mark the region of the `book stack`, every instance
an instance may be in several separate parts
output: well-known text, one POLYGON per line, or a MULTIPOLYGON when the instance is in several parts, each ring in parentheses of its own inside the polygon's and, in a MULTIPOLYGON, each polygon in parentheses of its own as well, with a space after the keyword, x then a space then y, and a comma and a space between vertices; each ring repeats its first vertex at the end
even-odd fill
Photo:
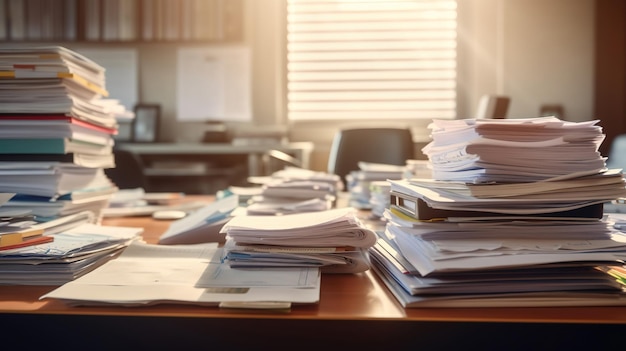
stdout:
POLYGON ((0 158, 0 191, 17 193, 10 201, 3 206, 4 210, 26 211, 42 220, 89 210, 97 213, 107 206, 107 201, 117 189, 105 174, 103 169, 115 166, 112 150, 117 127, 115 116, 118 110, 115 101, 104 99, 106 95, 104 68, 88 58, 70 50, 59 46, 0 48, 0 158))
POLYGON ((385 211, 386 227, 379 234, 378 242, 370 251, 373 267, 404 307, 564 306, 581 305, 626 305, 624 263, 626 256, 626 235, 603 211, 603 204, 626 194, 625 182, 621 170, 607 169, 598 149, 605 136, 596 121, 575 123, 547 117, 510 120, 470 120, 436 121, 431 124, 433 140, 423 150, 431 163, 433 178, 390 181, 390 208, 385 211))
POLYGON ((233 268, 246 268, 265 267, 320 268, 322 273, 358 273, 369 269, 366 252, 376 241, 376 233, 364 226, 356 216, 356 210, 351 208, 341 208, 315 212, 288 214, 280 216, 262 216, 240 215, 233 216, 220 230, 227 235, 224 247, 224 262, 233 268))

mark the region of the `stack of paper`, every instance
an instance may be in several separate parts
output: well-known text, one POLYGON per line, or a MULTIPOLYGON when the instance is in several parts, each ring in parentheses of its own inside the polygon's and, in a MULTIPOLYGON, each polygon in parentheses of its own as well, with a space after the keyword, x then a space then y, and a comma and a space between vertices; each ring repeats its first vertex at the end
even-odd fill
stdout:
POLYGON ((219 232, 240 202, 236 195, 229 195, 190 213, 182 219, 172 222, 164 234, 160 237, 158 246, 135 240, 116 259, 107 262, 91 272, 67 283, 42 297, 59 299, 75 305, 140 305, 164 303, 178 303, 200 305, 218 305, 222 307, 276 309, 285 309, 294 304, 319 302, 321 278, 319 267, 279 268, 273 267, 233 268, 222 261, 224 250, 217 242, 223 242, 225 234, 219 232))
POLYGON ((105 72, 104 68, 86 57, 66 48, 57 46, 47 46, 45 47, 7 47, 0 49, 0 74, 4 79, 0 79, 0 113, 11 114, 29 114, 37 116, 53 115, 58 116, 70 116, 93 124, 111 127, 116 125, 115 119, 111 120, 108 112, 103 105, 93 101, 109 94, 105 87, 105 72))
POLYGON ((349 206, 359 209, 372 209, 371 196, 371 183, 377 181, 385 181, 389 179, 399 180, 404 178, 406 170, 405 166, 365 162, 358 162, 359 170, 353 171, 346 175, 347 186, 349 195, 349 206))
POLYGON ((626 274, 621 273, 626 253, 626 234, 603 214, 603 204, 626 195, 625 181, 620 170, 607 170, 597 150, 604 136, 594 122, 576 123, 558 121, 551 117, 534 120, 437 121, 433 142, 424 149, 432 163, 433 178, 390 181, 390 207, 385 211, 386 229, 380 232, 377 244, 370 250, 373 267, 405 307, 430 306, 500 306, 601 305, 626 304, 626 274), (567 156, 565 150, 575 153, 576 157, 567 156))
POLYGON ((457 228, 431 230, 421 224, 436 226, 443 223, 421 223, 413 227, 402 227, 397 224, 389 225, 385 233, 380 233, 378 242, 370 251, 372 266, 404 307, 471 307, 574 306, 578 305, 595 306, 626 304, 624 289, 626 282, 623 265, 626 249, 625 233, 619 232, 604 224, 581 225, 556 221, 543 223, 522 222, 515 227, 504 223, 480 224, 468 231, 464 223, 453 223, 457 228), (549 227, 556 228, 557 235, 550 235, 549 227), (427 238, 419 237, 422 232, 428 233, 427 238), (502 241, 503 236, 512 238, 502 241), (479 228, 483 225, 492 228, 479 228))
POLYGON ((484 119, 448 120, 436 120, 430 125, 432 140, 422 151, 427 155, 432 167, 432 178, 440 180, 455 180, 473 183, 486 182, 523 182, 543 180, 567 174, 598 172, 605 168, 605 160, 597 150, 605 137, 597 120, 579 123, 563 121, 553 117, 544 118, 488 120, 484 119))
POLYGON ((287 166, 281 170, 274 172, 271 176, 271 178, 286 181, 308 180, 311 181, 327 183, 334 186, 336 190, 339 190, 339 187, 342 183, 340 178, 336 175, 325 172, 315 171, 291 166, 287 166))
POLYGON ((369 187, 370 191, 370 196, 369 201, 371 208, 371 214, 372 218, 376 219, 380 219, 383 215, 385 210, 390 207, 390 194, 391 186, 390 182, 385 180, 386 181, 375 181, 371 182, 369 187))
POLYGON ((375 233, 364 226, 356 216, 355 208, 343 208, 309 213, 302 213, 277 216, 257 216, 245 215, 235 216, 222 227, 222 232, 226 233, 225 260, 231 267, 322 267, 322 272, 337 273, 353 273, 366 271, 369 267, 365 253, 376 241, 375 233))
POLYGON ((263 181, 259 194, 251 198, 246 208, 249 215, 272 215, 322 211, 330 209, 335 201, 340 180, 336 175, 293 167, 286 167, 285 169, 275 172, 269 177, 263 181))
POLYGON ((135 306, 162 303, 174 303, 200 305, 218 305, 224 307, 267 308, 289 308, 292 304, 315 303, 319 302, 321 277, 318 268, 284 269, 232 269, 227 265, 220 262, 222 251, 216 244, 176 245, 152 245, 134 241, 117 259, 108 262, 99 268, 46 294, 42 298, 60 299, 74 305, 106 305, 111 304, 135 306))
POLYGON ((23 208, 32 204, 33 214, 44 217, 64 215, 81 211, 88 208, 97 212, 105 207, 107 198, 118 189, 104 174, 103 169, 115 166, 112 150, 118 126, 116 119, 117 105, 106 99, 105 76, 104 68, 88 58, 62 47, 49 46, 45 47, 7 47, 0 49, 0 89, 0 191, 9 191, 19 194, 6 206, 23 208))
POLYGON ((94 218, 92 212, 84 212, 50 221, 29 226, 30 230, 41 231, 44 236, 54 239, 46 243, 5 250, 0 250, 0 284, 25 285, 61 285, 85 274, 115 257, 134 240, 138 240, 143 228, 103 226, 94 224, 94 218))
POLYGON ((411 178, 432 178, 432 174, 431 165, 428 160, 422 160, 410 159, 406 161, 406 170, 404 178, 410 179, 411 178))
MULTIPOLYGON (((49 242, 54 238, 44 234, 43 230, 31 227, 37 222, 33 222, 33 217, 26 212, 1 210, 0 208, 0 250, 6 250, 49 242)), ((12 193, 0 193, 0 206, 4 205, 10 199, 16 194, 12 193)))
POLYGON ((107 207, 101 211, 103 217, 122 217, 145 216, 151 216, 158 212, 178 212, 183 214, 197 210, 212 203, 208 200, 184 201, 179 201, 185 198, 186 194, 175 192, 147 192, 142 188, 133 188, 131 189, 121 189, 114 193, 109 202, 107 207))

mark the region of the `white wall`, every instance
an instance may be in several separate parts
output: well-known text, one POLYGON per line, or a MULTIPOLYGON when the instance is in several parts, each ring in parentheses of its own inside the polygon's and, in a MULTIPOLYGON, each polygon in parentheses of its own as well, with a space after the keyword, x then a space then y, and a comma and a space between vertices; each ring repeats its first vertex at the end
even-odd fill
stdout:
POLYGON ((509 113, 509 117, 536 117, 539 113, 542 104, 561 104, 564 108, 564 117, 569 120, 578 121, 593 119, 594 37, 594 0, 459 0, 460 20, 462 26, 459 67, 463 81, 461 115, 473 116, 479 96, 486 93, 498 93, 512 97, 509 113))

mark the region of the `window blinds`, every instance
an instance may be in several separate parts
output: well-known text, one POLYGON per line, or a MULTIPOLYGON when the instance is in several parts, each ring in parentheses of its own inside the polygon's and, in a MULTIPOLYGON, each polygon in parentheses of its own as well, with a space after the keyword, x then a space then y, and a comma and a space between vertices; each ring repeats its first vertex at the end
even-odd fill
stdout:
POLYGON ((456 114, 456 0, 412 0, 396 1, 386 0, 287 0, 287 107, 289 120, 386 119, 454 118, 456 114))

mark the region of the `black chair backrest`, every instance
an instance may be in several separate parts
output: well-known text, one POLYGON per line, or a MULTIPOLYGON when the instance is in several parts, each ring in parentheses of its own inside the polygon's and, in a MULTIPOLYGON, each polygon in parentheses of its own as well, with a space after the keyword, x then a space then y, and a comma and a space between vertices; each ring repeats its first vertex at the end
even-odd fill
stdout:
POLYGON ((406 165, 406 160, 414 158, 414 145, 411 130, 407 128, 355 128, 353 129, 344 129, 337 132, 332 143, 328 163, 328 172, 339 175, 345 183, 345 176, 352 171, 359 169, 358 162, 364 162, 379 163, 395 165, 406 165))
POLYGON ((132 152, 115 148, 114 153, 116 167, 114 168, 105 169, 105 173, 116 185, 120 189, 142 188, 147 191, 149 191, 149 186, 147 178, 144 173, 144 166, 139 156, 132 152))

